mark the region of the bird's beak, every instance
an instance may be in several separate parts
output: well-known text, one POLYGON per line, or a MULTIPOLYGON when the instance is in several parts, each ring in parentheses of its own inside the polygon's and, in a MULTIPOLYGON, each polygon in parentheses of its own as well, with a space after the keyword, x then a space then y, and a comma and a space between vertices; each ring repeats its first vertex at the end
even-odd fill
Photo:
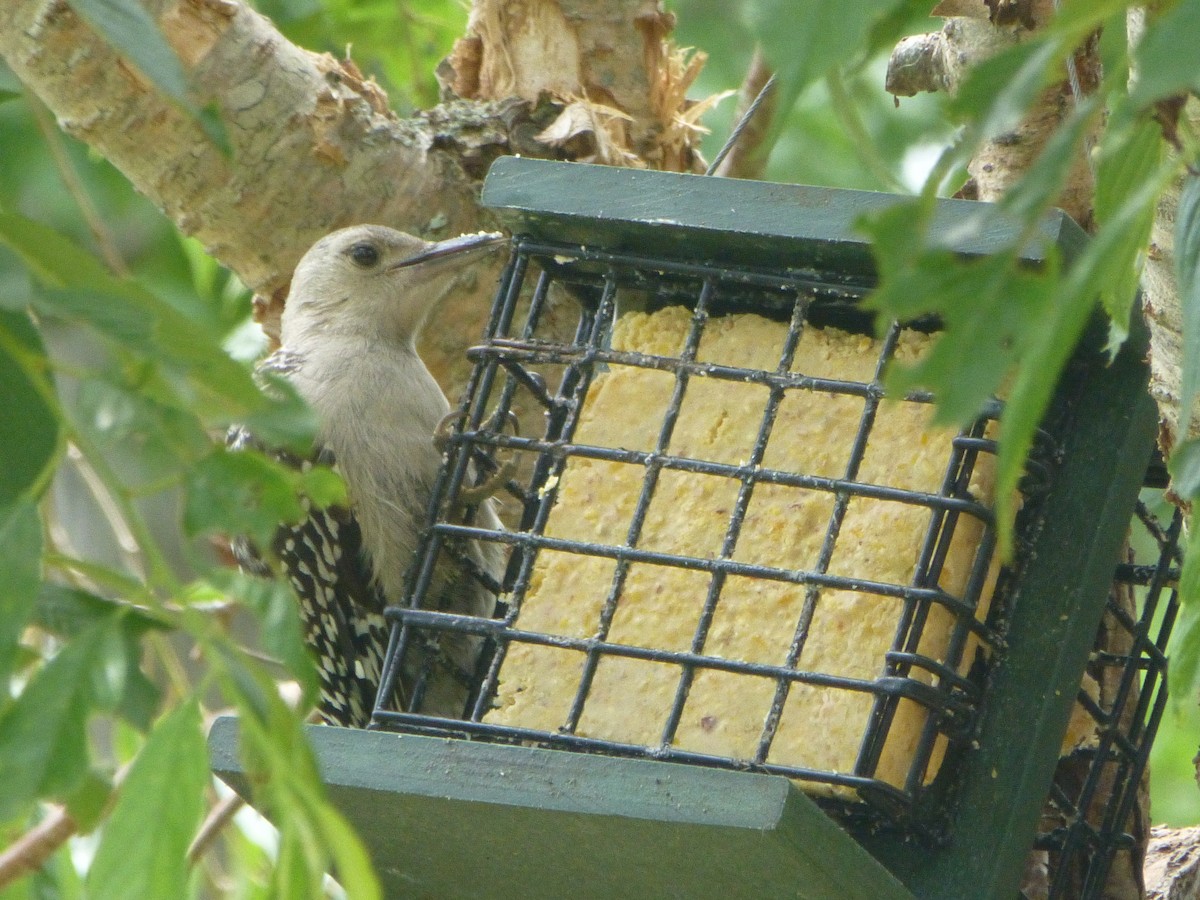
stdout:
POLYGON ((390 266, 388 270, 392 271, 417 265, 427 262, 461 254, 472 256, 498 249, 505 244, 507 239, 504 234, 496 232, 478 232, 453 238, 430 244, 423 250, 390 266))

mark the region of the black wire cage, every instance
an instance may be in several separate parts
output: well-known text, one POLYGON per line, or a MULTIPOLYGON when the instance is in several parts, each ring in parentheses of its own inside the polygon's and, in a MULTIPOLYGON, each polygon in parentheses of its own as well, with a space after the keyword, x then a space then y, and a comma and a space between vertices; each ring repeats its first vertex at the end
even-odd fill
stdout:
POLYGON ((1147 470, 1145 496, 1137 502, 1130 541, 1124 559, 1118 563, 1106 604, 1096 648, 1091 655, 1063 747, 1069 751, 1061 758, 1043 812, 1026 875, 1025 897, 1036 898, 1102 897, 1111 872, 1126 883, 1140 884, 1143 861, 1137 847, 1149 832, 1148 810, 1139 803, 1138 791, 1147 773, 1147 763, 1157 727, 1166 707, 1166 649, 1179 606, 1178 581, 1182 559, 1179 543, 1183 517, 1177 508, 1164 513, 1161 492, 1168 482, 1164 466, 1156 462, 1147 470))
MULTIPOLYGON (((598 896, 1013 897, 1023 879, 1027 896, 1092 896, 1128 849, 1134 798, 1165 697, 1163 648, 1174 616, 1178 521, 1164 529, 1138 505, 1155 560, 1119 557, 1152 451, 1156 419, 1137 338, 1111 363, 1086 339, 1061 381, 1022 480, 1014 561, 1000 566, 992 498, 998 400, 965 430, 929 429, 931 396, 884 397, 886 367, 920 358, 938 322, 895 323, 881 330, 861 301, 876 281, 869 248, 853 227, 859 216, 896 201, 884 195, 505 158, 493 165, 482 198, 515 239, 453 428, 403 605, 386 610, 393 631, 370 732, 313 729, 314 741, 353 815, 419 817, 426 840, 399 844, 382 825, 366 829, 380 869, 435 896, 598 896), (495 616, 480 619, 439 609, 447 585, 474 579, 498 598, 495 616), (481 483, 497 497, 504 528, 477 514, 481 483), (463 705, 447 708, 435 686, 450 677, 463 705), (1100 626, 1123 639, 1091 652, 1100 626)), ((957 254, 980 258, 1014 235, 988 204, 940 201, 933 228, 957 254)), ((1030 267, 1057 253, 1068 265, 1086 237, 1058 212, 1022 255, 1030 267)))
MULTIPOLYGON (((804 781, 833 799, 853 798, 891 821, 907 820, 950 742, 968 740, 980 697, 980 681, 966 676, 973 663, 999 647, 1002 603, 989 603, 998 583, 992 510, 979 494, 995 450, 989 427, 999 409, 904 462, 898 439, 920 440, 932 398, 913 394, 897 408, 883 404, 882 374, 894 356, 915 354, 926 336, 894 324, 880 342, 862 337, 873 323, 857 305, 867 286, 783 272, 519 236, 484 343, 470 351, 475 365, 412 584, 412 605, 387 611, 397 625, 381 698, 410 694, 405 709, 378 705, 373 721, 385 726, 768 772, 804 781), (502 581, 488 584, 504 601, 499 617, 484 621, 431 609, 439 566, 465 564, 464 539, 496 543, 509 550, 502 581), (464 709, 430 714, 422 687, 436 678, 438 648, 455 632, 487 638, 478 680, 464 709), (485 480, 500 463, 522 475, 506 482, 510 527, 489 529, 457 515, 474 466, 485 480), (822 749, 808 726, 819 711, 855 722, 853 742, 822 749), (547 339, 544 318, 557 291, 578 310, 572 335, 547 339), (541 410, 544 433, 512 434, 513 409, 541 410), (423 660, 412 692, 392 690, 409 652, 423 660), (855 638, 875 644, 876 654, 845 643, 854 622, 871 621, 855 638), (899 721, 908 729, 900 752, 890 752, 889 737, 899 721), (666 347, 630 346, 634 328, 666 347), (899 536, 895 561, 870 559, 899 536)), ((467 576, 492 581, 476 567, 467 576)))

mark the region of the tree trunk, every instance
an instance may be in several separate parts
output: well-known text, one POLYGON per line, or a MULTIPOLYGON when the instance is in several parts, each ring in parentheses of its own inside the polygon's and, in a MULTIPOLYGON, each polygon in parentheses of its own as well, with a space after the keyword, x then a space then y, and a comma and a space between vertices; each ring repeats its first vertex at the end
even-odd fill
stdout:
POLYGON ((1200 900, 1200 827, 1174 829, 1156 826, 1153 830, 1145 869, 1149 900, 1200 900))
MULTIPOLYGON (((948 18, 940 32, 909 37, 897 45, 888 66, 887 89, 899 96, 940 89, 953 94, 973 66, 1023 39, 1033 30, 1045 24, 1055 12, 1051 0, 979 3, 968 0, 942 0, 932 14, 948 18)), ((1024 174, 1071 111, 1076 100, 1065 70, 1060 81, 1045 89, 1022 120, 1012 130, 984 142, 968 166, 970 180, 960 195, 979 200, 998 200, 1024 174)), ((1103 896, 1109 900, 1137 900, 1144 896, 1141 867, 1148 836, 1148 778, 1142 778, 1137 804, 1125 829, 1135 836, 1135 846, 1120 855, 1111 867, 1103 896)), ((1073 797, 1092 763, 1089 757, 1071 752, 1090 738, 1096 726, 1090 716, 1077 705, 1054 782, 1073 797)), ((1094 186, 1085 154, 1077 155, 1057 204, 1086 228, 1092 226, 1094 186)), ((1022 890, 1032 900, 1046 896, 1057 861, 1043 850, 1031 851, 1022 890)), ((1093 90, 1101 79, 1097 34, 1075 52, 1075 67, 1083 94, 1093 90)), ((1096 639, 1097 652, 1128 653, 1128 631, 1113 625, 1107 613, 1096 639)), ((1103 705, 1112 688, 1107 670, 1102 670, 1099 681, 1088 673, 1081 688, 1103 705)), ((1045 830, 1065 824, 1058 809, 1048 802, 1041 818, 1045 830)), ((1114 601, 1127 612, 1134 613, 1132 593, 1116 586, 1114 601)), ((1082 811, 1089 821, 1100 818, 1107 795, 1102 789, 1091 809, 1082 811)), ((1076 886, 1082 874, 1073 867, 1066 877, 1076 886)), ((1084 145, 1090 147, 1098 137, 1094 130, 1084 145)), ((1130 712, 1137 704, 1132 697, 1125 708, 1130 712)))

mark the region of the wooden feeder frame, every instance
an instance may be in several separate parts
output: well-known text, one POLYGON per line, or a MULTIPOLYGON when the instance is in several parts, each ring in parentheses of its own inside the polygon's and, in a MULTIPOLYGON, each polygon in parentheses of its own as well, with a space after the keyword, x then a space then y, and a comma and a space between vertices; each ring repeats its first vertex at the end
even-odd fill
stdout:
MULTIPOLYGON (((522 898, 562 896, 896 898, 1014 897, 1059 758, 1061 744, 1113 580, 1114 568, 1154 445, 1158 414, 1148 396, 1144 330, 1139 324, 1111 365, 1094 349, 1079 352, 1059 388, 1070 427, 1059 435, 1055 471, 1037 505, 1039 522, 1024 537, 1024 565, 1008 599, 1004 647, 987 673, 986 697, 975 716, 973 750, 957 754, 954 775, 920 800, 939 810, 943 839, 914 841, 911 830, 836 824, 816 802, 781 775, 422 734, 312 726, 309 732, 331 798, 362 834, 390 896, 522 898)), ((858 217, 898 202, 889 195, 509 158, 496 161, 484 186, 483 203, 518 238, 772 269, 841 285, 868 289, 876 277, 868 242, 854 229, 858 217)), ((963 257, 982 256, 1010 244, 1016 231, 988 204, 939 200, 932 229, 963 257)), ((1064 213, 1054 212, 1021 258, 1034 267, 1056 252, 1067 266, 1087 238, 1064 213)), ((209 737, 214 771, 245 796, 248 785, 238 757, 236 720, 219 719, 209 737)), ((375 722, 395 726, 406 718, 378 707, 375 722)), ((412 610, 394 614, 394 647, 412 610)), ((1136 756, 1148 750, 1152 729, 1141 731, 1136 756)))

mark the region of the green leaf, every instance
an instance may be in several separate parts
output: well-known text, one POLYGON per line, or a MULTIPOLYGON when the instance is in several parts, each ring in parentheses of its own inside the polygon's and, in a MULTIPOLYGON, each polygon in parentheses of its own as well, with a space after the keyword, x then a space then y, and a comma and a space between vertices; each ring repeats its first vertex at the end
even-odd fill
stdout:
MULTIPOLYGON (((1190 425, 1193 405, 1200 386, 1200 177, 1192 175, 1185 179, 1177 208, 1175 236, 1175 270, 1182 316, 1183 359, 1181 377, 1181 411, 1180 433, 1186 435, 1190 425)), ((1193 497, 1194 491, 1183 495, 1193 497)))
MULTIPOLYGON (((1117 312, 1130 300, 1118 294, 1146 241, 1148 218, 1171 170, 1135 159, 1126 167, 1118 165, 1109 170, 1106 219, 1061 279, 1053 263, 1037 273, 1018 266, 1012 250, 972 262, 922 248, 927 218, 923 206, 904 203, 865 223, 865 229, 873 236, 882 282, 867 304, 900 321, 933 312, 941 317, 945 327, 931 351, 914 368, 889 372, 889 390, 918 385, 931 389, 938 398, 938 420, 963 423, 973 416, 989 392, 996 391, 1006 372, 1015 371, 1006 399, 997 466, 996 505, 1003 554, 1010 552, 1014 496, 1037 427, 1047 408, 1060 373, 1074 349, 1099 298, 1107 296, 1117 312)), ((1035 168, 1033 188, 1017 187, 1011 207, 1030 222, 1061 173, 1070 145, 1079 135, 1062 132, 1055 140, 1035 168)), ((1131 137, 1131 147, 1143 148, 1144 132, 1131 137)), ((1081 112, 1074 123, 1083 123, 1087 112, 1081 112)))
MULTIPOLYGON (((276 684, 267 674, 232 647, 224 644, 208 646, 210 667, 219 679, 223 693, 231 704, 236 705, 242 717, 252 723, 257 721, 268 722, 267 728, 282 727, 296 715, 283 704, 276 684)), ((254 758, 253 744, 248 744, 243 751, 248 761, 254 758)))
POLYGON ((97 451, 111 458, 137 458, 138 466, 127 475, 129 487, 136 489, 140 484, 173 480, 210 450, 211 439, 195 411, 184 408, 189 397, 169 384, 160 368, 151 366, 150 371, 134 372, 130 366, 119 372, 106 372, 79 385, 67 402, 71 420, 78 430, 86 434, 97 451))
POLYGON ((1001 424, 1001 438, 998 451, 995 494, 1001 558, 1008 559, 1012 549, 1012 530, 1016 512, 1014 499, 1035 434, 1047 410, 1060 374, 1081 336, 1094 306, 1095 292, 1062 293, 1057 299, 1040 332, 1035 333, 1007 397, 1001 424))
POLYGON ((195 120, 213 142, 227 151, 227 140, 219 119, 211 109, 199 109, 189 97, 188 80, 178 57, 145 7, 137 0, 68 0, 69 5, 119 53, 127 58, 165 96, 195 120))
POLYGON ((1088 3, 1064 3, 1055 10, 1056 14, 1048 26, 1048 30, 1061 36, 1071 46, 1092 33, 1096 27, 1110 21, 1115 24, 1117 16, 1123 29, 1125 21, 1125 14, 1129 5, 1128 0, 1094 0, 1088 3))
MULTIPOLYGON (((32 303, 39 313, 89 325, 146 363, 142 384, 128 386, 144 394, 139 414, 162 420, 158 424, 143 420, 134 429, 149 441, 159 443, 169 437, 174 451, 196 451, 196 410, 209 412, 219 425, 246 422, 260 439, 274 446, 306 451, 311 445, 316 421, 290 385, 272 385, 271 396, 263 395, 246 367, 230 358, 209 326, 191 319, 137 283, 115 279, 93 257, 50 228, 18 215, 0 213, 0 241, 13 249, 43 286, 33 293, 32 303), (185 374, 191 384, 170 384, 168 371, 154 368, 155 361, 185 374), (176 408, 169 422, 161 408, 176 408)), ((85 400, 97 392, 127 390, 109 381, 103 386, 85 386, 81 394, 85 400)), ((140 405, 127 398, 126 405, 140 405)))
POLYGON ((1003 209, 1025 224, 1027 229, 1034 225, 1047 211, 1059 197, 1073 167, 1079 160, 1085 137, 1100 107, 1092 97, 1074 108, 1052 135, 1035 160, 1006 194, 1001 202, 1003 209))
POLYGON ((1052 314, 1056 269, 1035 272, 1020 266, 1013 250, 967 261, 944 250, 921 250, 925 203, 915 201, 894 207, 860 224, 872 237, 881 275, 880 288, 868 297, 866 305, 883 313, 882 319, 906 321, 934 313, 942 320, 942 329, 927 355, 911 367, 892 367, 887 374, 888 391, 899 394, 916 387, 929 388, 938 398, 937 421, 962 425, 974 419, 991 396, 997 392, 1006 373, 1021 360, 1031 341, 1052 314))
POLYGON ((274 900, 268 891, 266 882, 272 865, 271 857, 263 847, 250 837, 240 828, 232 828, 226 830, 224 845, 231 861, 231 869, 240 873, 238 900, 274 900))
POLYGON ((103 629, 94 640, 95 644, 96 663, 92 668, 90 674, 92 682, 91 699, 94 711, 107 713, 115 710, 123 696, 126 686, 126 678, 131 662, 125 637, 118 628, 103 629))
POLYGON ((143 732, 148 731, 162 703, 162 691, 141 669, 137 662, 138 655, 130 652, 130 666, 126 676, 125 691, 116 709, 118 715, 136 729, 143 732))
POLYGON ((34 292, 32 299, 34 307, 44 315, 67 321, 86 323, 114 341, 130 348, 146 351, 154 349, 158 328, 157 318, 147 307, 142 288, 136 284, 112 281, 106 274, 105 280, 92 287, 42 288, 34 292))
POLYGON ((295 493, 295 477, 283 467, 254 452, 232 452, 218 446, 187 474, 185 506, 183 522, 185 533, 192 536, 211 531, 246 535, 261 544, 267 544, 280 522, 300 520, 304 511, 295 493))
POLYGON ((339 812, 327 802, 323 801, 316 809, 316 819, 322 838, 332 853, 338 879, 346 891, 348 897, 371 899, 383 896, 369 856, 359 838, 339 812))
MULTIPOLYGON (((905 305, 890 298, 897 292, 912 291, 911 300, 925 299, 920 306, 943 317, 943 329, 925 357, 910 368, 894 368, 888 372, 888 389, 900 393, 916 387, 927 387, 937 395, 938 405, 935 421, 962 425, 972 420, 999 389, 1006 373, 1021 359, 1037 327, 1048 319, 1053 301, 1054 275, 1020 269, 1010 253, 967 262, 939 252, 924 255, 909 279, 891 282, 871 304, 885 303, 892 312, 905 305)), ((914 315, 920 310, 915 304, 909 307, 914 315)))
POLYGON ((40 521, 36 509, 30 501, 24 501, 12 506, 0 509, 0 569, 4 574, 4 586, 0 593, 0 684, 6 685, 13 668, 19 640, 34 609, 41 577, 42 534, 40 521))
POLYGON ((1097 151, 1097 180, 1094 207, 1097 219, 1101 224, 1117 216, 1127 199, 1137 193, 1156 171, 1161 161, 1163 143, 1159 127, 1151 121, 1143 119, 1131 123, 1119 131, 1108 129, 1097 151))
POLYGON ((1194 512, 1189 518, 1189 534, 1179 586, 1182 607, 1168 645, 1168 653, 1171 664, 1168 671, 1170 697, 1173 706, 1194 709, 1197 692, 1200 687, 1200 528, 1194 512))
MULTIPOLYGON (((342 816, 325 799, 319 781, 304 776, 288 779, 274 778, 268 785, 268 804, 276 811, 275 818, 282 823, 280 847, 272 882, 275 896, 319 896, 324 873, 332 867, 349 897, 378 900, 382 894, 368 854, 357 836, 342 816)), ((302 739, 289 755, 297 762, 312 758, 306 743, 302 739)))
POLYGON ((1171 455, 1168 465, 1172 480, 1172 489, 1182 499, 1189 502, 1200 496, 1200 440, 1192 439, 1178 444, 1171 455))
POLYGON ((1142 236, 1136 231, 1136 224, 1147 205, 1153 205, 1164 183, 1166 172, 1160 171, 1158 178, 1141 185, 1099 229, 1055 289, 1050 314, 1033 334, 1008 395, 1001 425, 1001 438, 997 462, 996 509, 1000 526, 1001 551, 1006 557, 1011 549, 1011 526, 1015 513, 1013 500, 1036 429, 1044 415, 1060 374, 1074 349, 1105 286, 1120 280, 1132 256, 1129 248, 1141 246, 1142 236))
POLYGON ((20 81, 4 61, 0 59, 0 91, 7 93, 22 94, 23 87, 20 81))
POLYGON ((347 492, 345 482, 337 472, 323 465, 313 467, 306 472, 300 473, 299 488, 311 501, 314 506, 320 508, 336 505, 345 506, 348 502, 347 492))
POLYGON ((969 122, 979 138, 987 138, 1009 131, 1015 126, 1038 95, 1058 74, 1056 66, 1061 54, 1059 42, 1043 38, 1029 40, 1006 49, 973 66, 949 104, 950 112, 969 122))
POLYGON ((281 828, 279 851, 272 877, 272 896, 308 896, 318 889, 324 872, 336 863, 338 877, 350 897, 372 900, 382 895, 365 849, 343 818, 329 805, 300 716, 284 705, 270 678, 251 661, 223 646, 210 646, 208 659, 226 694, 238 705, 241 725, 241 749, 249 781, 256 786, 255 806, 266 811, 281 828))
POLYGON ((16 253, 39 281, 55 287, 73 286, 78 287, 115 280, 94 257, 51 228, 17 214, 0 212, 0 241, 7 245, 16 253))
POLYGON ((290 586, 281 580, 249 577, 230 569, 212 573, 211 578, 225 596, 235 597, 254 613, 258 621, 264 649, 283 663, 302 688, 302 708, 308 705, 316 698, 318 687, 317 676, 311 653, 304 638, 295 597, 290 586))
POLYGON ((35 290, 33 297, 33 306, 44 315, 85 323, 142 358, 158 359, 180 367, 200 384, 224 397, 237 400, 246 411, 262 404, 250 373, 226 354, 212 333, 202 324, 191 320, 135 282, 123 282, 104 275, 102 279, 81 287, 62 290, 35 290))
POLYGON ((115 622, 109 621, 90 629, 68 644, 35 675, 18 698, 0 713, 0 821, 7 821, 38 797, 71 795, 83 782, 88 772, 86 725, 92 709, 92 673, 100 655, 98 651, 115 629, 115 622))
POLYGON ((81 833, 91 832, 103 817, 112 793, 112 784, 110 780, 93 771, 89 771, 79 787, 64 799, 66 807, 78 825, 81 833))
POLYGON ((33 620, 40 628, 64 638, 70 639, 87 629, 109 619, 121 618, 122 630, 135 637, 152 629, 160 629, 170 627, 149 612, 81 589, 53 583, 44 583, 37 594, 33 620))
MULTIPOLYGON (((1146 185, 1156 182, 1163 158, 1163 143, 1160 129, 1154 122, 1142 121, 1127 129, 1108 129, 1100 146, 1098 157, 1094 210, 1097 223, 1102 227, 1107 222, 1125 214, 1121 211, 1128 200, 1144 194, 1146 185)), ((1128 323, 1141 275, 1140 261, 1149 243, 1156 208, 1155 197, 1147 197, 1139 212, 1128 217, 1119 246, 1113 250, 1121 255, 1107 262, 1116 276, 1100 284, 1100 301, 1111 318, 1116 339, 1122 341, 1128 332, 1128 323)))
POLYGON ((1150 17, 1146 30, 1133 52, 1137 74, 1132 93, 1132 99, 1136 104, 1143 106, 1165 97, 1187 92, 1200 92, 1200 41, 1196 40, 1200 32, 1200 0, 1182 0, 1161 15, 1150 17))
POLYGON ((277 897, 320 897, 323 874, 319 866, 312 865, 310 849, 316 845, 319 838, 304 819, 304 810, 285 794, 284 802, 280 803, 276 818, 281 822, 278 850, 271 878, 270 895, 277 897))
POLYGON ((287 449, 299 454, 307 454, 312 448, 316 432, 316 417, 290 383, 280 377, 267 375, 268 386, 264 402, 240 421, 258 440, 269 446, 287 449))
POLYGON ((751 0, 742 7, 744 20, 778 78, 775 90, 776 113, 765 145, 770 148, 778 137, 787 115, 804 89, 834 66, 846 63, 848 49, 861 47, 874 23, 903 4, 878 0, 849 3, 838 0, 806 0, 802 4, 790 0, 751 0))
POLYGON ((45 582, 39 591, 33 617, 34 623, 50 633, 69 639, 106 622, 116 622, 117 630, 97 648, 100 658, 93 677, 96 706, 114 710, 139 730, 147 730, 161 701, 161 691, 142 671, 140 665, 142 652, 139 639, 149 631, 166 629, 172 626, 149 612, 125 603, 98 596, 83 590, 45 582))
POLYGON ((752 0, 743 6, 743 15, 751 32, 758 41, 780 80, 794 91, 793 98, 808 83, 822 76, 830 68, 845 61, 848 48, 857 48, 869 31, 872 23, 899 4, 888 2, 862 2, 849 4, 835 0, 812 0, 799 4, 785 0, 752 0))
POLYGON ((177 708, 157 724, 127 775, 87 877, 88 895, 97 900, 136 900, 186 896, 187 870, 186 852, 203 812, 203 792, 209 778, 207 758, 198 705, 193 700, 177 708))
POLYGON ((11 505, 21 497, 38 494, 45 485, 60 448, 60 433, 57 405, 46 373, 48 363, 38 334, 27 314, 0 310, 0 398, 0 444, 4 449, 4 465, 0 467, 0 507, 11 505))
POLYGON ((0 892, 0 900, 84 900, 81 877, 75 867, 71 854, 72 847, 68 844, 61 848, 28 878, 20 879, 0 892))
POLYGON ((142 358, 160 359, 181 368, 198 384, 224 398, 229 416, 241 418, 267 404, 248 371, 225 353, 214 334, 201 323, 193 321, 137 283, 116 279, 96 259, 53 230, 19 215, 0 212, 0 241, 12 248, 44 287, 34 293, 33 304, 41 314, 87 323, 142 358))

